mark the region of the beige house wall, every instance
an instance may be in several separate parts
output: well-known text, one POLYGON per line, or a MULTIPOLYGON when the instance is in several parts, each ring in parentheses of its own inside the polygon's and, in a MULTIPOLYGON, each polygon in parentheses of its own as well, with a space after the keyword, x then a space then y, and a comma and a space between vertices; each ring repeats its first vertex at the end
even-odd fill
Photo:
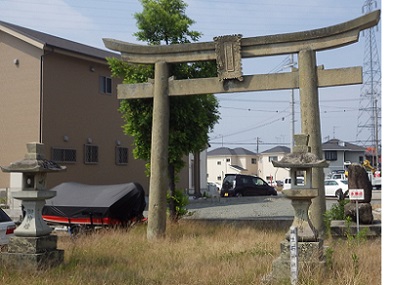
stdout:
MULTIPOLYGON (((23 158, 26 152, 26 143, 35 141, 44 143, 46 148, 46 158, 51 159, 52 148, 76 149, 76 163, 63 163, 67 168, 66 172, 48 175, 48 189, 62 182, 69 181, 92 184, 114 184, 134 181, 142 184, 148 194, 149 179, 145 174, 145 162, 133 159, 132 152, 133 138, 125 135, 122 128, 123 122, 121 115, 117 110, 120 102, 116 96, 116 86, 121 81, 113 78, 112 95, 100 93, 99 76, 111 77, 107 63, 99 59, 89 58, 66 52, 43 50, 0 31, 0 165, 7 165, 12 162, 23 158), (99 147, 99 162, 95 164, 84 164, 84 145, 90 141, 99 147), (118 144, 129 149, 128 165, 116 165, 115 160, 115 148, 118 144), (14 59, 18 59, 19 65, 14 65, 14 59)), ((189 183, 189 170, 186 166, 180 174, 178 188, 187 188, 189 183)), ((10 175, 0 171, 0 189, 10 188, 10 175)))
POLYGON ((116 165, 115 160, 115 149, 118 143, 122 147, 128 147, 131 154, 132 138, 123 134, 122 129, 123 121, 118 111, 119 101, 116 97, 116 85, 121 82, 113 78, 112 94, 105 94, 100 92, 100 76, 110 77, 110 72, 106 64, 98 64, 88 61, 54 53, 45 56, 43 80, 44 80, 43 99, 43 142, 46 146, 47 156, 51 158, 51 147, 76 150, 77 159, 76 163, 67 163, 67 172, 49 176, 49 185, 56 185, 63 181, 72 181, 91 184, 112 184, 138 181, 148 188, 148 179, 144 173, 144 162, 135 160, 129 156, 128 165, 116 165), (99 162, 95 164, 84 164, 84 146, 89 141, 99 147, 99 162))
POLYGON ((239 164, 238 165, 248 170, 244 173, 243 174, 253 175, 257 175, 258 173, 258 162, 257 164, 258 159, 257 156, 238 156, 238 160, 239 164), (252 163, 252 160, 255 160, 255 163, 252 163))
MULTIPOLYGON (((0 31, 0 138, 0 165, 7 165, 12 162, 21 159, 26 152, 26 142, 39 141, 40 117, 40 60, 41 50, 27 43, 0 31)), ((9 175, 0 171, 0 188, 5 188, 9 186, 9 175)))

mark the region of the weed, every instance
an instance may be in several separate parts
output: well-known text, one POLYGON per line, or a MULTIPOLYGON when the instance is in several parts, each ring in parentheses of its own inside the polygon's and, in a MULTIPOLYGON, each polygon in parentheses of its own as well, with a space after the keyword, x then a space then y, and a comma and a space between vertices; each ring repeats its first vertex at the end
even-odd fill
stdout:
POLYGON ((179 219, 186 215, 190 215, 190 213, 187 209, 187 205, 189 204, 189 199, 187 195, 185 194, 183 190, 175 190, 175 192, 174 196, 171 196, 168 192, 167 197, 167 203, 170 204, 170 199, 171 199, 175 200, 175 204, 176 218, 179 219))
MULTIPOLYGON (((128 230, 113 229, 96 231, 89 235, 79 235, 73 239, 65 233, 58 233, 58 248, 63 249, 65 253, 63 265, 41 272, 20 274, 18 270, 0 265, 0 284, 14 285, 31 284, 48 285, 52 284, 75 285, 119 284, 156 285, 213 284, 224 285, 261 284, 262 277, 271 272, 273 263, 280 255, 280 243, 285 235, 285 230, 266 230, 248 225, 220 224, 181 219, 179 223, 168 222, 165 238, 155 241, 148 241, 146 237, 146 225, 136 225, 128 230)), ((379 240, 367 240, 362 243, 350 245, 346 240, 326 240, 330 248, 327 252, 328 270, 322 270, 311 265, 300 269, 298 285, 348 285, 381 284, 381 246, 379 240)))

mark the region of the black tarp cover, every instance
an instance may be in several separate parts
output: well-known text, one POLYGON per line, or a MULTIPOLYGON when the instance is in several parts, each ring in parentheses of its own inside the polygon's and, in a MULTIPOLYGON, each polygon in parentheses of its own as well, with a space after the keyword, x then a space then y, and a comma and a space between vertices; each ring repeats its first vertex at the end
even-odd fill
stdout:
POLYGON ((65 182, 49 190, 58 192, 54 198, 47 200, 42 212, 43 219, 48 222, 64 224, 83 224, 106 225, 122 224, 136 218, 140 219, 146 206, 144 188, 138 183, 131 183, 111 185, 89 185, 72 182, 65 182))

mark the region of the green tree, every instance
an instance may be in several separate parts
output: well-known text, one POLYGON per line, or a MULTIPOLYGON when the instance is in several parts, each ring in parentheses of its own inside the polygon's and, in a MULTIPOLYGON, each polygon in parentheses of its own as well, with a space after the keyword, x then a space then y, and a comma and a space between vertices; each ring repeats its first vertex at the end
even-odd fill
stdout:
MULTIPOLYGON (((218 102, 214 95, 182 96, 170 97, 170 121, 168 158, 170 185, 170 195, 174 196, 177 173, 184 167, 185 163, 182 158, 189 153, 195 153, 204 149, 208 142, 208 133, 219 119, 218 102)), ((141 0, 143 12, 134 14, 139 31, 133 35, 139 40, 146 42, 150 45, 171 44, 178 44, 194 42, 199 40, 201 33, 188 29, 195 22, 185 15, 186 4, 180 0, 141 0)), ((122 100, 120 108, 125 123, 124 128, 125 133, 134 136, 134 148, 133 153, 135 158, 144 160, 149 162, 151 149, 151 132, 153 99, 131 99, 129 100, 122 100)), ((131 64, 115 59, 108 59, 113 76, 123 78, 123 83, 140 83, 145 82, 150 78, 154 78, 154 66, 150 65, 131 64)), ((216 76, 217 69, 215 62, 196 62, 170 65, 170 73, 177 79, 212 77, 216 76)), ((171 199, 170 209, 171 217, 175 219, 175 200, 171 199)), ((147 170, 151 169, 148 162, 147 170)))

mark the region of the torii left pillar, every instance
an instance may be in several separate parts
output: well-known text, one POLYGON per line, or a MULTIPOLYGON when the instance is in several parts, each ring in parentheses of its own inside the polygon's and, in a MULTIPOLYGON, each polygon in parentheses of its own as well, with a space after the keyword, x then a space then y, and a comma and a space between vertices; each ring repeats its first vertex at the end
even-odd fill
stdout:
POLYGON ((169 106, 168 83, 169 71, 167 63, 163 61, 155 62, 155 72, 153 104, 152 141, 151 139, 151 174, 150 178, 149 207, 147 238, 150 240, 161 238, 165 235, 166 225, 166 217, 165 213, 167 209, 167 201, 166 199, 168 187, 168 146, 169 126, 170 110, 169 106))

